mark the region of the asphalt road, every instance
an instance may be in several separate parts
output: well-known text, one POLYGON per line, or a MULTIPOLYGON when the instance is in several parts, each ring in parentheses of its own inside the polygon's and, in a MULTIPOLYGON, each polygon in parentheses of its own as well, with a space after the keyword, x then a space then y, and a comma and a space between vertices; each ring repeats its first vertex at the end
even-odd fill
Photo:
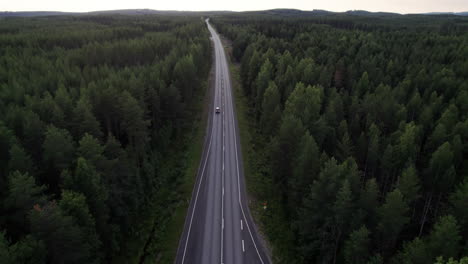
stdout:
POLYGON ((229 70, 224 49, 217 32, 213 29, 207 19, 206 23, 211 34, 215 50, 215 80, 213 98, 202 157, 186 218, 183 232, 180 240, 175 263, 180 264, 190 263, 199 264, 223 263, 228 264, 255 263, 266 264, 270 261, 258 236, 255 225, 250 214, 247 204, 242 162, 240 141, 233 100, 229 70), (218 105, 222 111, 216 115, 215 110, 218 105))

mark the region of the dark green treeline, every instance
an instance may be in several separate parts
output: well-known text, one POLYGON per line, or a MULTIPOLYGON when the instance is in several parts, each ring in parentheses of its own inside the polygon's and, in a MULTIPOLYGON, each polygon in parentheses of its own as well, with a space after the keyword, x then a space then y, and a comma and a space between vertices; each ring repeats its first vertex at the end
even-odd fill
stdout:
POLYGON ((273 245, 291 243, 286 263, 434 263, 437 257, 457 259, 468 254, 468 33, 468 19, 452 17, 384 17, 366 18, 355 16, 324 16, 316 18, 301 18, 237 15, 212 19, 219 31, 233 41, 233 57, 241 63, 240 73, 244 92, 248 98, 258 131, 255 143, 261 165, 258 171, 271 185, 271 189, 257 195, 263 200, 280 200, 280 208, 271 207, 261 218, 273 245), (277 228, 275 214, 284 214, 283 222, 290 231, 286 234, 277 228))
POLYGON ((158 174, 161 162, 176 137, 191 127, 194 113, 187 111, 196 93, 200 93, 211 63, 211 51, 208 32, 203 21, 199 18, 144 16, 78 16, 74 17, 0 19, 0 263, 107 263, 124 248, 128 237, 138 231, 134 227, 140 221, 139 217, 153 198, 164 189, 158 174))

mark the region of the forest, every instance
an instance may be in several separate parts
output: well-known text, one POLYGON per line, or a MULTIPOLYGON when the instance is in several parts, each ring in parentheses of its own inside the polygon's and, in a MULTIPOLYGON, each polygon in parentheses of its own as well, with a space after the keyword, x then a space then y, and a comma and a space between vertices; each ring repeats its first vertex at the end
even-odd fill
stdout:
MULTIPOLYGON (((127 248, 128 239, 138 234, 137 227, 142 215, 156 197, 166 198, 177 178, 168 178, 162 170, 166 157, 175 151, 182 151, 180 137, 192 128, 194 114, 191 110, 197 94, 203 93, 211 62, 211 49, 208 31, 203 20, 198 17, 88 15, 33 18, 6 18, 0 20, 0 263, 114 263, 121 252, 127 248)), ((171 201, 161 200, 160 214, 169 214, 171 201)), ((176 174, 179 168, 171 168, 176 174)))
POLYGON ((261 14, 235 14, 211 19, 213 24, 232 44, 234 62, 238 62, 243 95, 247 96, 249 113, 252 118, 255 173, 265 187, 255 193, 257 200, 268 201, 269 208, 260 215, 260 225, 271 244, 275 263, 345 263, 349 264, 408 263, 418 264, 456 262, 468 254, 468 19, 451 16, 360 17, 352 15, 304 17, 261 14))

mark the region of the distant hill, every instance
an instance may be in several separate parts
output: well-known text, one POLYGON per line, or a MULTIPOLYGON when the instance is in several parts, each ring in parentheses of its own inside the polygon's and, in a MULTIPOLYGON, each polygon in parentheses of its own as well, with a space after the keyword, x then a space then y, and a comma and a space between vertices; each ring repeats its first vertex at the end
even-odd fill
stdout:
POLYGON ((133 15, 176 15, 174 16, 181 15, 188 15, 211 14, 215 14, 230 13, 233 11, 190 11, 168 10, 163 10, 143 9, 124 9, 120 10, 112 10, 96 11, 84 13, 81 14, 110 14, 133 15))
POLYGON ((466 12, 435 12, 425 13, 425 15, 451 15, 464 16, 468 16, 468 11, 466 12))
POLYGON ((351 10, 344 12, 347 14, 363 16, 389 16, 402 15, 398 13, 384 12, 371 12, 363 10, 351 10))
POLYGON ((0 17, 26 17, 45 16, 52 16, 71 15, 76 15, 81 13, 68 12, 50 11, 20 11, 18 12, 0 12, 0 17))
POLYGON ((70 12, 48 11, 30 11, 8 12, 0 12, 0 17, 26 17, 49 16, 53 16, 76 15, 99 15, 103 14, 138 15, 170 15, 174 16, 181 15, 212 15, 228 13, 232 13, 232 11, 185 11, 167 10, 167 11, 147 9, 124 9, 120 10, 105 10, 101 11, 81 12, 70 12))
MULTIPOLYGON (((0 17, 23 17, 46 16, 80 15, 118 14, 125 15, 202 15, 213 15, 231 13, 262 14, 285 16, 321 16, 333 14, 345 14, 350 15, 371 17, 380 16, 378 17, 387 16, 400 16, 403 14, 387 12, 373 12, 362 10, 351 10, 344 12, 336 12, 316 9, 312 10, 286 9, 276 9, 257 11, 238 12, 230 11, 183 11, 169 10, 165 11, 149 9, 124 9, 120 10, 109 10, 86 12, 71 12, 49 11, 30 11, 8 12, 0 12, 0 17)), ((445 15, 468 16, 468 12, 432 12, 428 13, 423 13, 418 15, 445 15)), ((413 16, 417 14, 409 14, 413 16)))

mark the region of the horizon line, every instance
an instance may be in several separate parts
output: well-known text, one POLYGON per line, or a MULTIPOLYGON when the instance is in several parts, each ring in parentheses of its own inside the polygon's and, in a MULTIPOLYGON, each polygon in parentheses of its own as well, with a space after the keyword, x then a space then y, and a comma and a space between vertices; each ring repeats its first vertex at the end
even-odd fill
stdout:
POLYGON ((415 13, 403 13, 388 11, 370 11, 363 9, 352 9, 344 11, 334 11, 323 9, 316 9, 308 10, 310 9, 288 8, 275 8, 269 9, 247 10, 242 11, 230 10, 187 10, 165 9, 138 8, 137 8, 129 8, 125 9, 109 9, 103 10, 81 11, 70 11, 48 10, 33 10, 28 11, 22 10, 13 11, 7 10, 0 10, 0 13, 42 13, 49 12, 62 13, 77 14, 96 13, 101 12, 124 11, 143 11, 176 12, 190 12, 194 13, 213 12, 230 12, 234 13, 253 12, 269 11, 278 10, 292 10, 304 12, 322 11, 326 12, 335 13, 343 13, 360 11, 372 13, 387 13, 403 15, 431 14, 449 14, 468 13, 468 11, 435 11, 415 13))

